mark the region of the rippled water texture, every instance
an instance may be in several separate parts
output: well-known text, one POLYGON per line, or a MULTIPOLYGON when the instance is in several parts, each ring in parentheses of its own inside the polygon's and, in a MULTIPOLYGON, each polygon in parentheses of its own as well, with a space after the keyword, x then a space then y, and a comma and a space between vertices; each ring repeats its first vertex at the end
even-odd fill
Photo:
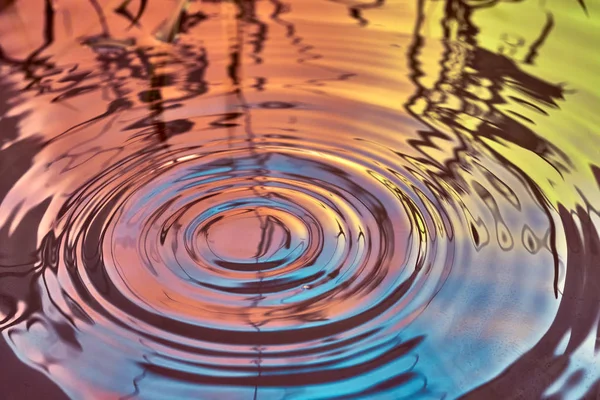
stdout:
POLYGON ((592 1, 412 0, 238 0, 232 1, 138 0, 0 0, 0 318, 3 398, 144 399, 563 399, 595 398, 600 392, 600 250, 598 205, 600 201, 600 77, 600 5, 592 1))

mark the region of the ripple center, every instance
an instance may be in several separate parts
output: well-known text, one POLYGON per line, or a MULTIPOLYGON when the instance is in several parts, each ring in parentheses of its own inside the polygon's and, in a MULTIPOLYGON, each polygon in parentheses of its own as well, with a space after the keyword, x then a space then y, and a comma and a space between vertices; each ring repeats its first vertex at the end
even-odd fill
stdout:
POLYGON ((225 268, 239 271, 260 270, 266 270, 278 267, 289 260, 290 253, 308 240, 309 233, 305 224, 298 218, 282 210, 259 206, 229 210, 210 219, 200 228, 199 233, 200 248, 208 251, 212 259, 210 263, 225 268))

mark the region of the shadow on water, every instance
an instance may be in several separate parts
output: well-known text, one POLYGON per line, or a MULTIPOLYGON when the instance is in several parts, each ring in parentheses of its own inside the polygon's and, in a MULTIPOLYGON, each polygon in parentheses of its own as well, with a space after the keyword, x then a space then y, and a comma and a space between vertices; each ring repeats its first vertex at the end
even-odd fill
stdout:
MULTIPOLYGON (((0 350, 4 362, 0 391, 16 397, 65 398, 60 386, 74 398, 90 392, 133 398, 173 384, 182 386, 177 396, 196 394, 206 387, 211 396, 230 394, 236 398, 333 398, 444 398, 446 390, 429 371, 420 350, 432 336, 428 332, 405 333, 401 330, 428 313, 460 267, 453 264, 461 241, 471 240, 473 248, 497 256, 516 253, 510 217, 503 217, 502 202, 521 212, 529 206, 519 191, 527 193, 544 218, 537 228, 524 223, 520 245, 533 255, 548 254, 553 268, 552 297, 558 304, 552 321, 531 347, 518 353, 491 378, 474 380, 454 391, 466 398, 558 398, 583 384, 587 366, 575 367, 573 359, 590 337, 600 336, 599 239, 595 220, 597 213, 588 200, 574 207, 552 200, 531 174, 505 157, 490 143, 514 146, 532 153, 565 180, 577 170, 569 154, 536 131, 536 122, 518 107, 534 110, 539 119, 550 119, 569 94, 565 85, 552 83, 531 72, 555 29, 557 17, 551 12, 520 60, 508 40, 495 51, 480 44, 482 27, 473 22, 477 13, 499 7, 504 1, 416 1, 414 28, 404 49, 409 69, 405 77, 414 91, 404 97, 403 110, 418 127, 414 137, 396 137, 395 166, 365 145, 337 153, 316 134, 300 145, 294 134, 306 109, 319 110, 318 96, 329 96, 330 88, 349 86, 366 74, 348 64, 328 66, 327 43, 313 43, 299 33, 303 20, 292 15, 296 2, 237 0, 233 2, 173 2, 174 11, 151 31, 159 43, 149 44, 135 36, 115 37, 109 20, 119 17, 129 25, 120 33, 149 28, 151 1, 126 1, 110 9, 95 0, 88 2, 101 33, 79 36, 77 46, 89 48, 94 59, 86 66, 61 62, 46 53, 56 44, 58 7, 50 0, 44 0, 41 44, 23 57, 12 56, 0 38, 0 200, 9 211, 0 222, 0 327, 4 335, 0 350), (175 267, 167 272, 184 282, 180 289, 156 300, 129 295, 108 271, 107 237, 123 246, 123 262, 141 264, 158 277, 153 261, 168 259, 175 267), (198 262, 200 251, 187 241, 199 231, 209 240, 211 228, 241 215, 246 223, 258 222, 256 246, 244 262, 217 254, 198 262), (102 93, 102 111, 53 134, 23 131, 37 110, 24 111, 31 100, 84 108, 88 95, 102 93), (106 157, 75 190, 53 193, 50 181, 46 196, 29 202, 14 194, 40 164, 70 173, 102 153, 106 157), (131 377, 127 386, 64 367, 71 359, 77 370, 101 347, 89 333, 99 323, 123 343, 107 351, 107 362, 129 364, 118 371, 131 377), (266 64, 283 39, 297 61, 286 65, 303 77, 280 85, 304 102, 269 99, 270 90, 279 90, 277 77, 256 70, 266 64), (211 52, 210 43, 180 40, 215 20, 225 24, 226 50, 211 52), (161 225, 161 246, 145 249, 139 260, 128 252, 134 241, 154 233, 154 225, 161 225), (440 40, 426 37, 433 4, 443 6, 440 40), (484 162, 490 158, 523 184, 514 190, 484 162), (278 122, 277 112, 290 112, 288 135, 264 133, 278 122), (194 286, 206 291, 189 296, 202 304, 196 308, 174 298, 194 286), (399 257, 401 236, 417 242, 415 256, 399 257), (430 43, 441 46, 434 77, 427 54, 430 43), (182 248, 209 272, 197 272, 182 260, 182 248), (176 211, 192 186, 206 192, 176 211), (40 155, 71 140, 70 148, 48 160, 40 155), (199 212, 193 207, 224 195, 223 204, 199 212), (494 227, 470 215, 477 212, 473 203, 492 216, 494 227), (183 174, 175 165, 198 159, 204 164, 183 174), (154 173, 159 184, 144 196, 142 182, 154 173), (463 178, 480 166, 487 185, 463 178), (287 214, 302 215, 295 228, 308 237, 296 238, 287 214), (37 336, 59 350, 32 350, 37 336), (461 237, 452 209, 470 224, 461 237), (139 200, 137 212, 114 211, 139 200), (332 219, 327 227, 314 216, 321 211, 332 219), (406 229, 395 211, 394 207, 407 211, 406 229), (165 193, 173 196, 158 207, 153 202, 165 193), (172 181, 161 182, 156 172, 162 168, 172 181), (371 273, 371 282, 358 284, 364 271, 371 273), (53 204, 59 196, 67 199, 55 212, 53 204), (393 275, 406 260, 415 265, 393 275), (132 181, 111 186, 122 174, 132 181), (159 310, 170 301, 173 316, 159 310), (116 130, 121 136, 96 144, 116 130), (264 124, 266 111, 273 114, 273 124, 264 124), (289 277, 277 275, 278 268, 288 268, 289 277), (283 28, 285 38, 276 37, 276 27, 283 28), (342 154, 346 163, 331 165, 342 154), (232 21, 222 10, 234 9, 232 21), (197 221, 192 210, 210 222, 197 221), (544 225, 545 233, 529 234, 544 225), (273 7, 265 20, 265 4, 273 7), (167 209, 174 215, 160 221, 167 209), (226 197, 240 190, 241 198, 226 197), (507 87, 521 96, 507 95, 507 87), (558 241, 565 237, 563 254, 558 241)), ((330 0, 345 9, 353 28, 376 29, 375 14, 390 5, 382 0, 367 2, 330 0)), ((585 399, 600 395, 600 379, 590 386, 588 377, 585 399)), ((9 12, 14 5, 0 0, 0 12, 9 12)), ((587 184, 600 186, 599 168, 591 166, 597 180, 587 184)), ((357 109, 373 110, 366 99, 357 109)))
MULTIPOLYGON (((39 277, 40 271, 36 266, 38 254, 36 239, 38 225, 48 205, 48 201, 43 201, 38 207, 32 209, 13 232, 9 232, 11 219, 3 223, 0 233, 0 308, 3 318, 1 322, 4 327, 10 317, 17 313, 18 304, 22 302, 28 304, 31 311, 21 318, 28 319, 34 317, 36 309, 41 308, 33 282, 39 277)), ((14 99, 19 97, 16 88, 0 77, 0 115, 4 117, 0 119, 0 146, 4 149, 0 150, 0 203, 11 189, 33 164, 35 155, 41 150, 43 144, 41 139, 33 138, 17 141, 7 147, 4 146, 18 137, 19 123, 25 115, 17 115, 7 116, 9 110, 16 105, 14 99)), ((3 361, 0 373, 0 391, 12 398, 28 398, 42 395, 52 399, 66 398, 63 392, 40 372, 31 369, 19 360, 4 339, 0 343, 0 356, 3 361)))
MULTIPOLYGON (((449 133, 464 143, 482 138, 507 141, 535 153, 559 171, 568 175, 572 165, 567 155, 519 121, 528 117, 509 111, 501 111, 498 107, 506 105, 507 99, 500 94, 506 84, 517 87, 527 100, 512 98, 507 100, 526 104, 536 109, 544 117, 548 115, 538 104, 552 108, 558 108, 557 101, 564 100, 565 90, 562 85, 554 85, 521 70, 515 61, 500 54, 478 47, 477 36, 480 29, 473 24, 471 17, 478 7, 470 7, 460 0, 445 2, 445 15, 442 21, 445 37, 444 55, 440 63, 442 67, 439 78, 431 88, 424 88, 417 79, 421 76, 419 55, 424 42, 421 32, 425 17, 424 1, 420 0, 413 44, 408 52, 414 84, 418 89, 405 106, 410 113, 430 127, 431 131, 421 132, 422 139, 413 143, 414 148, 435 147, 431 138, 448 139, 449 133), (479 86, 486 81, 487 99, 483 100, 472 92, 472 86, 479 86), (475 127, 463 125, 465 114, 478 120, 475 127), (450 105, 448 97, 457 97, 460 106, 450 105), (424 101, 426 105, 418 109, 419 101, 424 101)), ((573 362, 570 358, 590 335, 599 336, 600 298, 596 291, 599 239, 597 229, 589 216, 598 212, 590 205, 571 211, 559 204, 558 211, 567 242, 567 271, 559 308, 551 327, 532 349, 521 356, 495 378, 463 396, 470 399, 489 398, 545 398, 545 394, 573 362), (565 337, 570 337, 563 354, 555 354, 565 337)), ((525 171, 516 170, 527 181, 537 200, 544 209, 550 223, 549 240, 554 259, 555 276, 554 285, 555 296, 558 297, 559 262, 556 247, 556 226, 551 215, 551 205, 525 171)), ((532 43, 523 63, 532 64, 554 26, 553 14, 547 13, 547 20, 537 40, 532 43)), ((575 369, 567 379, 564 389, 572 388, 581 382, 586 369, 575 369)), ((583 398, 595 398, 599 394, 597 382, 583 398)), ((450 173, 439 178, 449 181, 455 179, 450 173)), ((470 151, 465 143, 456 153, 470 151)), ((499 154, 494 155, 506 164, 511 164, 499 154)), ((487 2, 484 7, 491 7, 499 2, 487 2)), ((458 157, 448 163, 461 163, 458 157)), ((445 172, 453 168, 446 164, 445 172)), ((423 162, 436 162, 424 158, 423 162)))

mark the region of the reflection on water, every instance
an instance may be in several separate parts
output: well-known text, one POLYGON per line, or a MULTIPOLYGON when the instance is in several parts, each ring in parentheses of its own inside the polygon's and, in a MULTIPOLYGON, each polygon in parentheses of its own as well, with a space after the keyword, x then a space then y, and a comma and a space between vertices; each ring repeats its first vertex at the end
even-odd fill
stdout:
MULTIPOLYGON (((355 1, 346 0, 126 1, 0 0, 0 325, 12 366, 29 384, 26 395, 48 394, 49 380, 69 398, 217 399, 596 398, 600 379, 597 354, 600 319, 598 211, 600 172, 598 161, 598 60, 592 48, 600 36, 599 7, 582 2, 429 0, 355 1)), ((6 392, 22 393, 16 382, 3 385, 6 392)))

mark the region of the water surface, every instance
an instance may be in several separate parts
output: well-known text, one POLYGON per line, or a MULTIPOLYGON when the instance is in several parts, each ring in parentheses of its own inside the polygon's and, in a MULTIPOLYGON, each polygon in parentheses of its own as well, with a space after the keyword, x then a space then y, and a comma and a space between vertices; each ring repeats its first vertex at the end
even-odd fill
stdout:
POLYGON ((360 1, 340 0, 136 1, 0 0, 0 323, 4 398, 143 399, 571 399, 594 398, 599 394, 600 258, 599 224, 600 138, 598 58, 594 45, 600 41, 599 4, 580 1, 422 0, 360 1))

